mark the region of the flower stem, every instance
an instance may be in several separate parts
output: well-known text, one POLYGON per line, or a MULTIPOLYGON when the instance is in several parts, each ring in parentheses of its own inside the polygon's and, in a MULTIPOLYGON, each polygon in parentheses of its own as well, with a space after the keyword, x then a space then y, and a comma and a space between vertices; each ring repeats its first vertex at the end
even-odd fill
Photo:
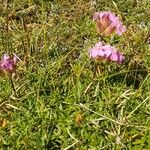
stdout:
POLYGON ((10 77, 10 81, 11 87, 15 96, 17 96, 16 88, 15 87, 12 77, 10 77))

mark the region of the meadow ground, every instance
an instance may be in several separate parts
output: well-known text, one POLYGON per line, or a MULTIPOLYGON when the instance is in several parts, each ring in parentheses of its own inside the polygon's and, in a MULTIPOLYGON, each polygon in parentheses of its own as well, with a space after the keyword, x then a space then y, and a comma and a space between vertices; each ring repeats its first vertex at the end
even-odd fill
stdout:
POLYGON ((25 150, 33 149, 42 150, 46 149, 53 150, 74 150, 92 150, 109 149, 150 150, 150 47, 149 43, 150 31, 150 0, 91 0, 57 0, 21 0, 1 0, 0 7, 0 56, 2 57, 4 53, 15 54, 20 58, 17 67, 16 74, 13 78, 13 84, 16 91, 14 92, 12 84, 9 77, 5 76, 0 76, 0 149, 4 150, 27 149, 25 150), (119 49, 125 55, 125 60, 123 64, 103 62, 97 63, 90 59, 88 51, 96 42, 100 41, 101 37, 96 31, 95 24, 92 19, 93 13, 97 11, 105 11, 109 10, 120 16, 126 26, 127 30, 121 37, 114 35, 102 38, 106 43, 110 43, 119 49))

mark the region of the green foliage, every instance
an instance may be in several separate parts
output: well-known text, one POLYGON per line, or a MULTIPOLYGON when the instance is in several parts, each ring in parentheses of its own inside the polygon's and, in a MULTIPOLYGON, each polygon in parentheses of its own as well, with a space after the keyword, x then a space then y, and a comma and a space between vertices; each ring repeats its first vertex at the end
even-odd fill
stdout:
POLYGON ((84 0, 70 1, 57 0, 46 0, 42 1, 32 0, 24 0, 4 1, 0 5, 0 29, 1 27, 0 36, 0 52, 1 56, 6 52, 11 54, 15 53, 21 59, 18 64, 17 73, 13 79, 16 90, 16 96, 12 90, 8 77, 0 77, 0 149, 37 149, 41 150, 46 149, 54 150, 63 149, 65 150, 70 149, 82 150, 117 149, 146 150, 150 149, 150 80, 149 73, 150 65, 149 56, 150 52, 149 37, 149 11, 150 5, 148 0, 139 1, 135 0, 116 0, 108 2, 107 0, 90 1, 84 0), (124 53, 126 59, 124 64, 120 65, 113 63, 97 63, 89 59, 88 51, 100 38, 96 31, 92 16, 95 11, 101 11, 108 10, 113 11, 121 17, 127 27, 127 32, 120 37, 114 36, 110 38, 104 38, 105 41, 114 45, 124 53))

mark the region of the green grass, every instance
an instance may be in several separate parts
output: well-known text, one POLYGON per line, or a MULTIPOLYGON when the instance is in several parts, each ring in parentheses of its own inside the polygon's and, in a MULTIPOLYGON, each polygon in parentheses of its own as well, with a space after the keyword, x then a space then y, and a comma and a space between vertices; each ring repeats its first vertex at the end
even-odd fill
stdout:
POLYGON ((6 52, 11 54, 14 53, 21 59, 18 64, 16 77, 13 80, 16 90, 15 96, 8 77, 0 77, 0 149, 5 150, 25 149, 52 150, 74 150, 97 150, 104 149, 117 150, 121 149, 138 150, 146 150, 150 149, 150 45, 148 44, 150 34, 149 30, 150 26, 150 2, 147 0, 137 1, 139 0, 99 0, 95 1, 81 0, 73 1, 53 0, 45 0, 41 1, 35 0, 16 0, 8 2, 4 0, 0 5, 0 57, 6 52), (101 72, 95 73, 96 64, 89 58, 88 51, 101 38, 96 31, 92 16, 95 11, 102 11, 105 10, 111 10, 120 16, 127 28, 127 32, 120 37, 115 36, 103 38, 107 42, 115 46, 123 52, 126 58, 125 62, 121 65, 113 63, 101 63, 97 64, 101 72))

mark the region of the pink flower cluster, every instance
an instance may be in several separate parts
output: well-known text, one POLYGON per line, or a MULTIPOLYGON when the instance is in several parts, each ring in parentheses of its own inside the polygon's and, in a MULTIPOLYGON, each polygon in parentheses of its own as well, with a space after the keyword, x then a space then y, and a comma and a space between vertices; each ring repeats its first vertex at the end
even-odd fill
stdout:
POLYGON ((18 60, 18 59, 15 55, 13 58, 8 55, 9 54, 4 54, 4 55, 0 62, 0 73, 6 73, 10 74, 14 72, 15 72, 16 67, 18 60))
MULTIPOLYGON (((115 33, 119 35, 119 36, 123 34, 122 33, 126 31, 126 28, 120 20, 119 17, 115 16, 115 14, 109 11, 106 11, 102 12, 96 12, 93 17, 94 21, 96 21, 96 24, 98 32, 103 35, 109 35, 115 32, 115 33)), ((96 59, 102 59, 112 61, 119 63, 122 63, 124 60, 125 59, 123 55, 114 47, 110 45, 104 45, 104 43, 100 42, 99 42, 91 49, 90 50, 90 57, 96 59)))
POLYGON ((119 36, 123 34, 122 33, 126 31, 126 28, 120 20, 119 17, 115 16, 115 14, 109 11, 106 11, 102 12, 96 12, 93 17, 93 20, 96 21, 96 24, 98 32, 105 35, 109 35, 115 32, 115 33, 119 35, 119 36))
POLYGON ((91 58, 100 59, 110 60, 118 63, 122 63, 124 59, 124 56, 118 51, 113 47, 110 45, 105 45, 101 42, 97 43, 90 51, 90 56, 91 58))

